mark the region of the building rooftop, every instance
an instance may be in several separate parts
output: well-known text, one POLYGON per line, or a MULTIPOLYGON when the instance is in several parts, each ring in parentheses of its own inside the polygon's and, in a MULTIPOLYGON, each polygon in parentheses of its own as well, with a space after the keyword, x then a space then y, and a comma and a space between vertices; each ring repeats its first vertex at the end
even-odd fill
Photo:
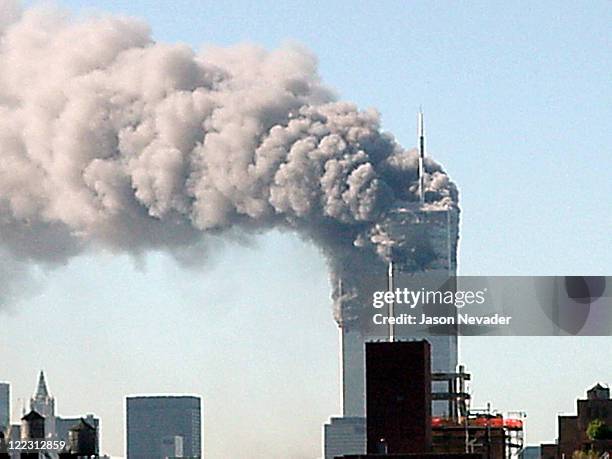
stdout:
POLYGON ((39 419, 44 419, 44 417, 34 410, 31 410, 30 412, 22 417, 21 420, 29 421, 39 419))
POLYGON ((96 430, 96 428, 87 422, 84 418, 80 418, 79 422, 73 426, 68 430, 73 431, 81 431, 85 430, 94 431, 96 430))

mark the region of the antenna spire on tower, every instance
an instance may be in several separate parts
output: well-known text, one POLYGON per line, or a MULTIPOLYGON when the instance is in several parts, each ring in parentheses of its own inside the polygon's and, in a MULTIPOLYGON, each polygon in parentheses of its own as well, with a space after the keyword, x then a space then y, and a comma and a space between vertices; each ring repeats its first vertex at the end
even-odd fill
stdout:
POLYGON ((422 107, 419 109, 418 116, 417 128, 418 144, 419 153, 418 164, 418 181, 419 179, 418 188, 419 199, 421 205, 425 203, 424 188, 424 168, 425 146, 424 116, 423 114, 422 107))

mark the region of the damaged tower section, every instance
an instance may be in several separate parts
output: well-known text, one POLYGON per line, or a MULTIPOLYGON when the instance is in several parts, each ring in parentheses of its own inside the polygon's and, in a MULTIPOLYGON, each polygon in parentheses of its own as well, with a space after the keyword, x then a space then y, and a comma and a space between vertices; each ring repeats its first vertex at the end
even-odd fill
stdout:
MULTIPOLYGON (((363 417, 365 413, 365 342, 390 338, 380 334, 380 328, 374 328, 371 322, 372 312, 372 300, 374 292, 388 290, 394 285, 421 287, 432 279, 438 282, 456 275, 459 213, 456 207, 414 203, 401 203, 387 213, 386 217, 371 229, 367 241, 377 246, 379 257, 367 263, 348 267, 337 281, 337 293, 336 297, 341 339, 342 387, 343 415, 349 417, 363 417)), ((454 372, 458 362, 458 336, 432 335, 427 338, 432 348, 432 371, 437 372, 454 372)), ((404 341, 416 338, 399 329, 393 332, 395 341, 404 341)), ((441 405, 439 409, 434 405, 434 414, 442 415, 445 408, 441 405)))

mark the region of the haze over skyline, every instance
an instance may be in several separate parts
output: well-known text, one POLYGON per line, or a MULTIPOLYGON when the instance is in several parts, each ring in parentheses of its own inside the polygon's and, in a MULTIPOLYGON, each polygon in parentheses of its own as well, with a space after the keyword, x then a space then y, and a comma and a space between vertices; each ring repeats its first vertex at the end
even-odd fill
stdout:
MULTIPOLYGON (((609 45, 612 10, 607 2, 592 2, 587 10, 569 2, 513 5, 474 2, 469 5, 386 2, 375 9, 346 2, 323 4, 236 2, 194 5, 187 2, 133 2, 121 6, 110 2, 62 1, 58 3, 79 15, 96 10, 127 14, 147 20, 157 41, 225 45, 248 41, 273 49, 290 39, 314 51, 324 83, 336 90, 340 99, 354 101, 363 109, 374 105, 381 112, 383 125, 406 148, 416 143, 415 113, 422 104, 426 113, 428 149, 460 187, 461 223, 459 266, 460 274, 610 275, 612 216, 608 198, 612 192, 609 120, 612 114, 608 79, 611 72, 609 45)), ((153 253, 134 261, 123 255, 88 253, 55 270, 39 272, 37 288, 0 318, 6 329, 0 336, 3 378, 12 382, 14 419, 20 409, 16 399, 31 397, 39 369, 45 368, 50 389, 63 416, 93 412, 102 419, 102 450, 123 456, 123 396, 150 392, 195 393, 203 396, 204 446, 207 457, 238 457, 246 449, 255 457, 314 457, 320 454, 321 427, 330 415, 340 413, 337 329, 332 317, 327 268, 316 248, 292 234, 273 231, 249 241, 220 241, 210 254, 210 262, 202 268, 184 269, 163 253, 153 253)), ((612 383, 612 369, 601 361, 612 338, 462 338, 461 358, 473 375, 476 406, 490 400, 497 409, 527 410, 527 441, 554 440, 556 411, 574 412, 574 400, 596 381, 612 383)))

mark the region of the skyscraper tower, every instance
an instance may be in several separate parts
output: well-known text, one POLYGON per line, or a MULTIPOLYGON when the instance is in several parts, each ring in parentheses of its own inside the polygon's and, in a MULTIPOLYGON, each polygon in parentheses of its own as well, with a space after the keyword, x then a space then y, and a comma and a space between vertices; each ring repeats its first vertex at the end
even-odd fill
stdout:
POLYGON ((10 426, 10 384, 7 382, 0 382, 0 432, 7 433, 10 426))
MULTIPOLYGON (((359 280, 359 297, 352 301, 361 303, 362 318, 352 309, 341 325, 342 395, 343 416, 348 417, 365 417, 365 342, 387 339, 389 335, 381 335, 379 330, 368 329, 364 324, 371 316, 371 304, 373 292, 389 289, 389 285, 405 287, 411 284, 416 290, 432 279, 446 279, 456 275, 456 255, 458 235, 458 211, 453 209, 429 209, 407 204, 391 211, 381 225, 381 229, 389 238, 397 243, 391 250, 390 259, 390 266, 374 265, 363 270, 359 280), (414 265, 416 257, 423 257, 415 262, 427 264, 427 270, 421 271, 414 265)), ((432 371, 448 373, 454 372, 458 363, 458 339, 456 335, 437 335, 426 337, 432 347, 432 371)), ((395 341, 408 340, 424 337, 411 335, 409 328, 395 328, 393 333, 395 341)), ((444 403, 439 403, 439 407, 434 404, 434 416, 444 415, 444 403)), ((342 284, 349 284, 345 279, 342 284)))
MULTIPOLYGON (((421 288, 430 278, 443 279, 456 276, 459 211, 451 205, 428 202, 423 113, 419 111, 418 122, 418 201, 398 202, 377 226, 377 239, 385 241, 387 265, 381 262, 372 262, 360 266, 359 279, 355 279, 355 273, 351 271, 351 279, 339 279, 343 285, 358 285, 358 296, 340 307, 343 318, 340 329, 342 354, 343 415, 347 417, 365 417, 365 342, 387 338, 391 340, 408 340, 418 338, 410 334, 410 329, 389 329, 388 336, 380 336, 380 330, 369 330, 366 322, 370 318, 372 296, 374 292, 410 284, 413 288, 421 288)), ((437 372, 454 372, 458 362, 458 336, 427 336, 432 348, 432 371, 437 372)), ((434 406, 434 415, 443 415, 444 408, 441 403, 439 408, 434 406)))
POLYGON ((36 412, 45 418, 45 434, 46 438, 55 438, 56 433, 55 418, 55 400, 49 393, 46 382, 44 372, 41 370, 35 394, 30 400, 30 409, 36 412))
POLYGON ((128 459, 165 459, 167 450, 182 451, 184 457, 202 458, 201 425, 202 427, 201 398, 196 396, 161 396, 131 396, 126 398, 126 447, 128 459))
MULTIPOLYGON (((353 259, 347 260, 349 264, 358 265, 359 269, 349 268, 339 275, 335 297, 339 314, 342 379, 342 413, 344 419, 350 419, 357 427, 352 435, 342 434, 342 444, 362 445, 344 453, 363 453, 365 445, 364 431, 365 421, 365 343, 371 341, 389 340, 402 341, 425 338, 431 344, 431 367, 433 372, 448 373, 455 372, 458 361, 458 339, 456 335, 446 335, 412 336, 409 328, 389 327, 384 336, 379 329, 371 328, 372 299, 374 292, 388 290, 409 285, 418 289, 431 280, 447 279, 456 275, 459 231, 459 211, 454 202, 433 202, 427 195, 432 179, 427 169, 423 115, 421 111, 418 117, 417 182, 414 191, 415 199, 410 201, 398 201, 375 226, 375 234, 369 236, 377 241, 379 247, 384 247, 386 263, 379 258, 358 255, 353 259)), ((325 429, 326 458, 331 456, 327 451, 338 451, 340 447, 332 438, 341 437, 342 422, 334 417, 325 429)), ((431 414, 438 416, 445 415, 447 408, 445 402, 434 401, 431 414)), ((394 314, 393 305, 389 306, 389 316, 394 314)), ((432 389, 435 393, 438 387, 434 384, 432 389)))

